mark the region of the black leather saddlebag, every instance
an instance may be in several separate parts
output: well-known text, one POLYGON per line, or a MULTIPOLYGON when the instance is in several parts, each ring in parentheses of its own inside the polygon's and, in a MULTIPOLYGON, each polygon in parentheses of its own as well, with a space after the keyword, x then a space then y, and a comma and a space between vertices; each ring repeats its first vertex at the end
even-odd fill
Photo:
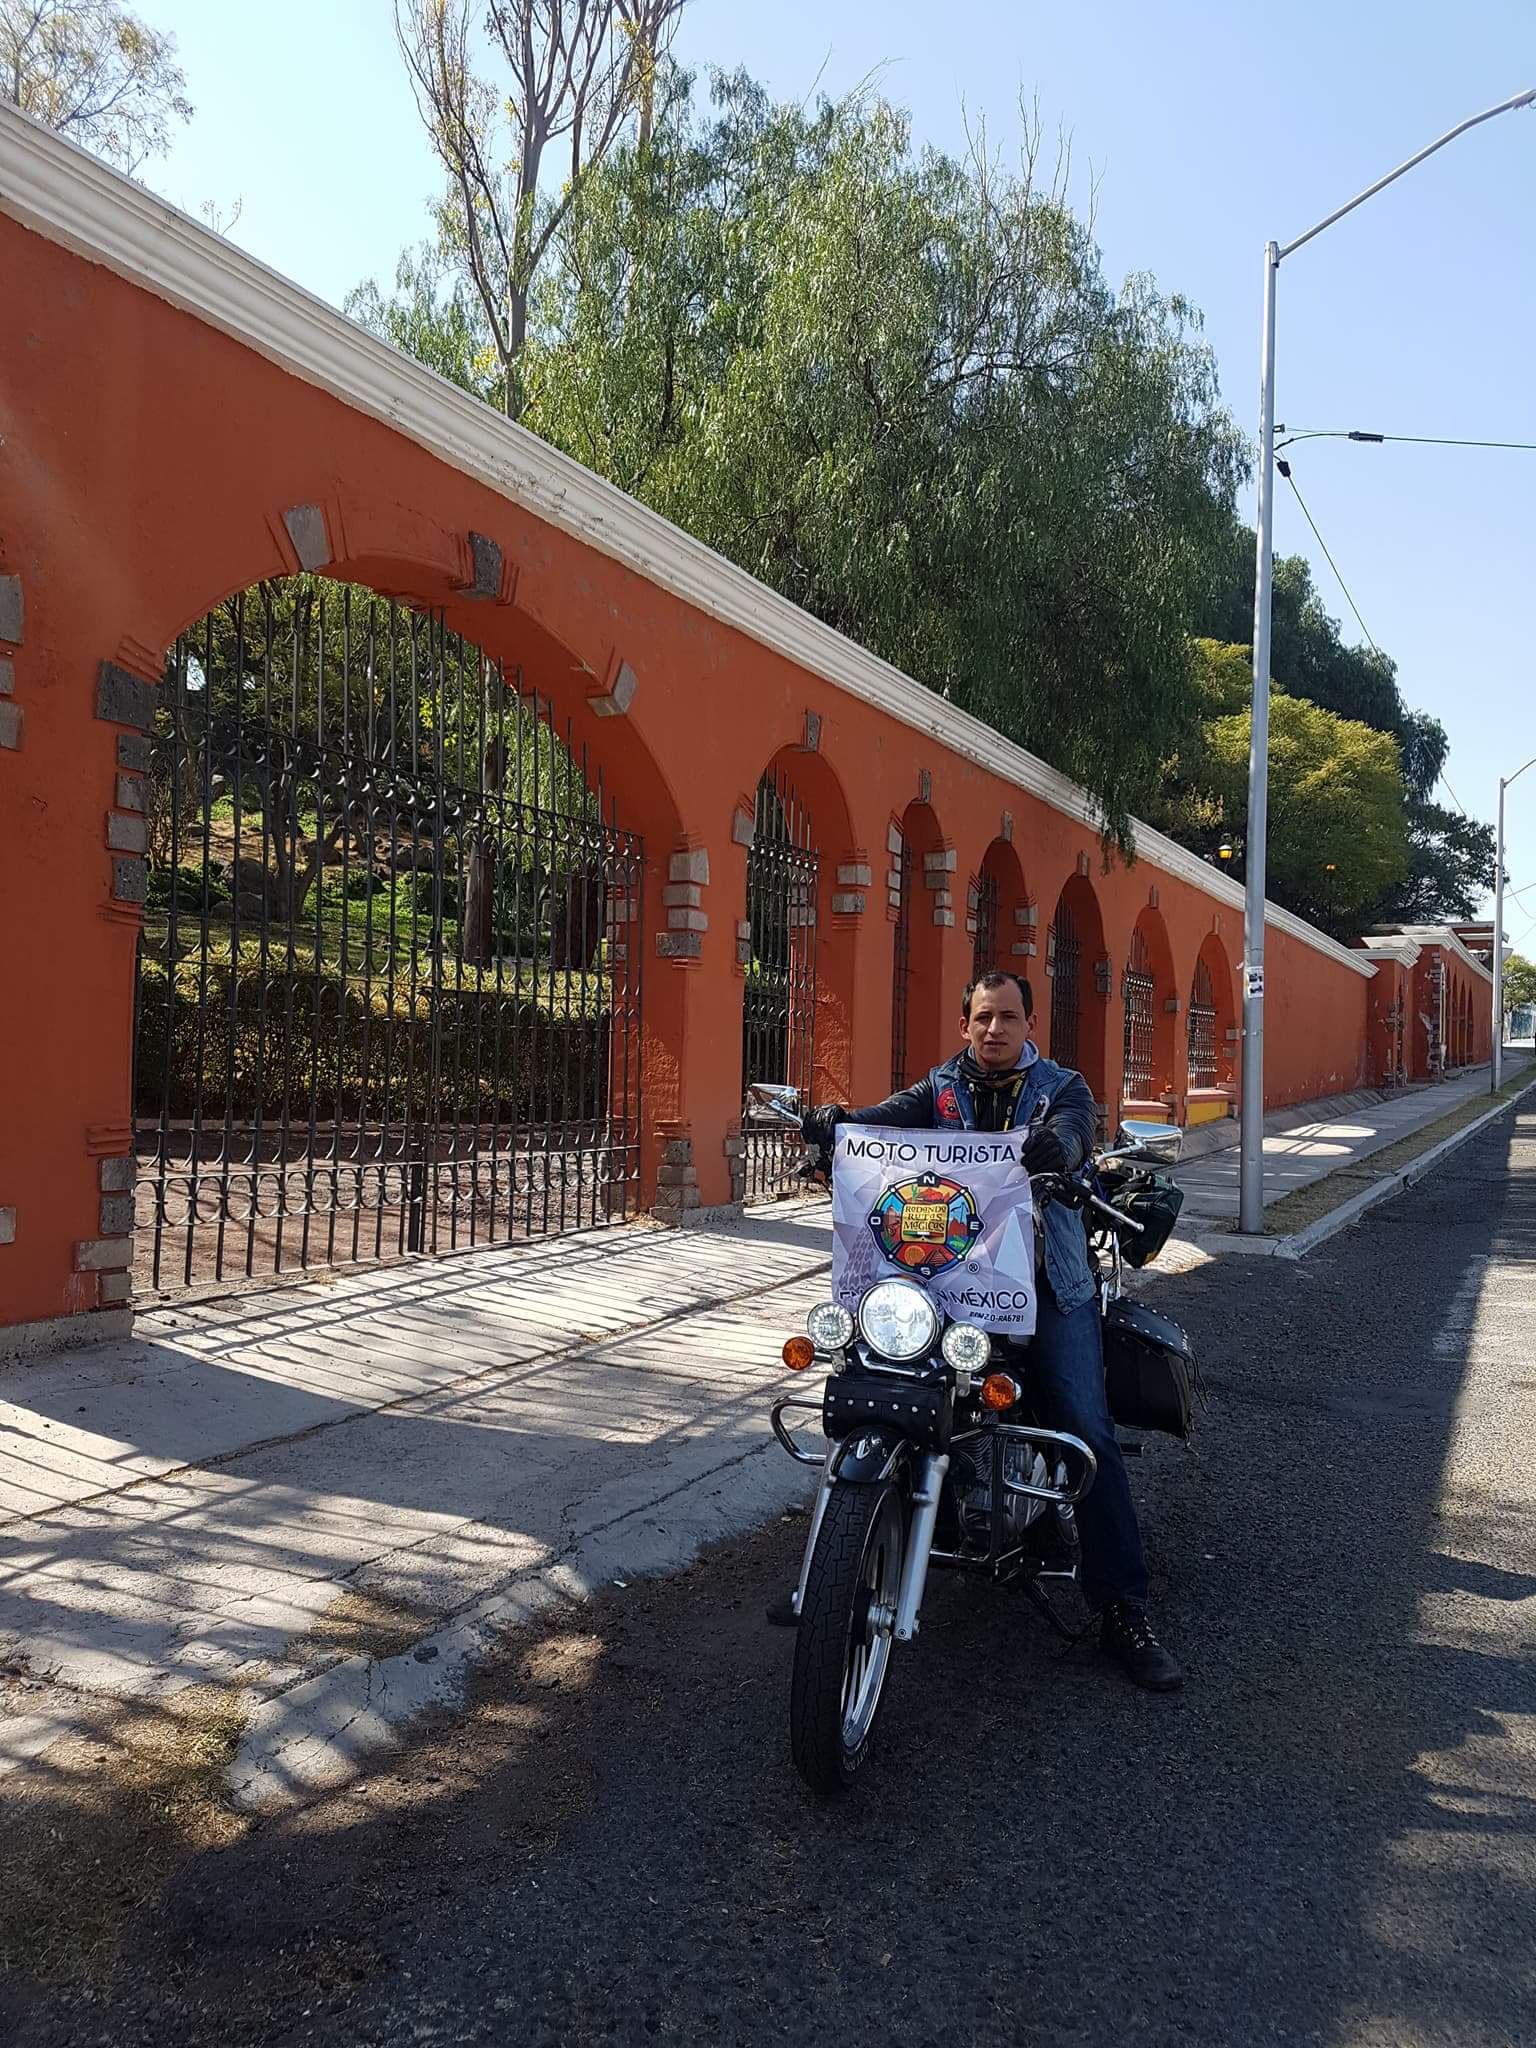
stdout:
POLYGON ((860 1429, 882 1424, 889 1425, 922 1450, 937 1451, 947 1448, 952 1423, 952 1394, 945 1382, 919 1384, 895 1375, 839 1373, 829 1377, 824 1390, 823 1429, 829 1440, 840 1440, 860 1429))
POLYGON ((1199 1383, 1198 1368, 1188 1336, 1179 1324, 1135 1301, 1123 1297, 1109 1305, 1103 1328, 1107 1400, 1111 1418, 1123 1427, 1166 1433, 1185 1440, 1191 1432, 1194 1399, 1199 1383))

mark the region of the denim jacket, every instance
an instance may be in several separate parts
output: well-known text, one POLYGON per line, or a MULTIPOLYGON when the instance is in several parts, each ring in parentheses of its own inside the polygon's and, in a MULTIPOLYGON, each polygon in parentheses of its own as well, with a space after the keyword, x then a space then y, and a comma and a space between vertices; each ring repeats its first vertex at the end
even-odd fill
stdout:
MULTIPOLYGON (((1063 1144, 1069 1170, 1075 1170, 1091 1149, 1097 1124, 1094 1097, 1080 1074, 1042 1057, 1031 1042, 1026 1046, 1022 1086, 1013 1106, 1010 1128, 1028 1126, 1043 1096, 1049 1102, 1044 1117, 1063 1144)), ((971 1092, 961 1073, 959 1054, 935 1068, 921 1081, 875 1105, 848 1111, 849 1121, 893 1128, 978 1127, 971 1092)), ((1082 1214, 1057 1203, 1046 1204, 1040 1216, 1046 1275, 1059 1311, 1067 1314, 1092 1298, 1095 1290, 1082 1214)))

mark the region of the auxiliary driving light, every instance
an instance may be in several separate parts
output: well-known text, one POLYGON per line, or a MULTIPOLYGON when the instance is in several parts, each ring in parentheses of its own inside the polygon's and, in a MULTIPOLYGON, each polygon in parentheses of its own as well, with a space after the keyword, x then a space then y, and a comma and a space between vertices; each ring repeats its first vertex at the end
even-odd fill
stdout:
POLYGON ((950 1325, 943 1334, 941 1349, 945 1361, 956 1370, 974 1372, 982 1371, 990 1360, 991 1340, 988 1333, 973 1325, 958 1322, 950 1325))
POLYGON ((806 1323, 807 1333, 817 1350, 825 1354, 844 1350, 853 1336, 855 1326, 853 1314, 835 1300, 816 1303, 807 1314, 806 1323))
POLYGON ((991 1373, 983 1380, 980 1391, 983 1406, 994 1412, 1001 1412, 1015 1405, 1021 1397, 1021 1389, 1018 1383, 1005 1373, 991 1373))

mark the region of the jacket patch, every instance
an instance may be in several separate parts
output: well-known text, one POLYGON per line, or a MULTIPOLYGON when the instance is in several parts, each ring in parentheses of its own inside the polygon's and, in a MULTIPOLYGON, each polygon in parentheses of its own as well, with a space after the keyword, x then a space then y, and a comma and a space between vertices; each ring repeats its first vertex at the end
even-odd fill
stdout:
POLYGON ((959 1124, 963 1121, 960 1107, 954 1086, 946 1084, 937 1097, 935 1105, 935 1113, 938 1120, 945 1123, 959 1124))

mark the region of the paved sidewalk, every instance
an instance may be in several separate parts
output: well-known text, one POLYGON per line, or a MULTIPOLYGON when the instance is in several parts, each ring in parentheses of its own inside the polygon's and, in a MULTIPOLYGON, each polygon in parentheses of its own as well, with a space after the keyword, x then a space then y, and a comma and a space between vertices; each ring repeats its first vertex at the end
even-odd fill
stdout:
POLYGON ((419 1707, 453 1697, 481 1632, 594 1579, 679 1564, 714 1538, 756 1525, 806 1493, 805 1475, 766 1437, 766 1404, 786 1375, 777 1352, 818 1292, 830 1248, 824 1203, 758 1213, 731 1230, 666 1232, 643 1227, 517 1247, 143 1317, 136 1339, 0 1377, 0 1675, 0 1773, 38 1756, 80 1721, 83 1694, 144 1702, 211 1681, 238 1688, 250 1714, 245 1771, 256 1804, 333 1772, 345 1749, 381 1740, 419 1707))
MULTIPOLYGON (((823 1288, 830 1250, 829 1205, 815 1199, 755 1212, 736 1227, 676 1233, 638 1226, 327 1280, 142 1316, 136 1339, 0 1373, 0 1774, 38 1759, 103 1710, 158 1702, 194 1685, 221 1687, 239 1699, 246 1731, 230 1784, 244 1804, 270 1808, 348 1774, 356 1757, 391 1739, 422 1708, 456 1701, 468 1671, 498 1631, 558 1596, 682 1564, 710 1541, 760 1524, 808 1494, 809 1480, 767 1437, 767 1402, 786 1379, 778 1348, 823 1288)), ((1488 1085, 1485 1072, 1352 1111, 1281 1118, 1265 1147, 1272 1195, 1290 1191, 1428 1124, 1488 1085)), ((1227 1151, 1181 1168, 1189 1221, 1163 1261, 1171 1273, 1223 1248, 1217 1226, 1235 1214, 1237 1154, 1227 1151)))
MULTIPOLYGON (((1477 1097, 1489 1097, 1490 1071, 1485 1064, 1437 1084, 1413 1086, 1380 1100, 1370 1092, 1271 1113, 1265 1120, 1264 1197, 1266 1207, 1300 1188, 1355 1165, 1429 1125, 1477 1097)), ((1229 1147, 1181 1164, 1176 1176, 1186 1195, 1178 1235, 1206 1243, 1207 1235, 1236 1228, 1240 1166, 1235 1122, 1229 1147)), ((1531 1065, 1530 1054, 1505 1052, 1505 1079, 1513 1078, 1531 1065)))

